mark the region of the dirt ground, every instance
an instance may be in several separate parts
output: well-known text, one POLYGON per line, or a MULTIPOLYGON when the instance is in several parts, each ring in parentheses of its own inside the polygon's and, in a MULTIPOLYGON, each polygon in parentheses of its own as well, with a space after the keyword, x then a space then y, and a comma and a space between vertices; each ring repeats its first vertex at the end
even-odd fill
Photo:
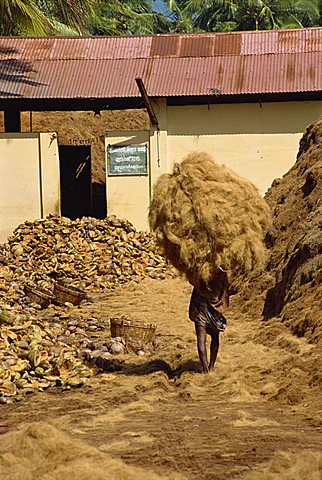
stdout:
POLYGON ((180 279, 155 280, 146 278, 141 282, 118 287, 114 292, 97 296, 94 302, 71 308, 68 312, 84 317, 109 318, 123 314, 156 323, 159 346, 155 353, 142 356, 125 354, 105 361, 95 375, 82 388, 63 391, 59 388, 33 395, 20 403, 2 406, 0 410, 0 447, 2 454, 0 477, 10 480, 71 478, 118 479, 160 478, 213 479, 320 479, 322 471, 322 425, 320 385, 312 380, 310 369, 318 357, 317 346, 294 336, 280 324, 268 323, 241 312, 237 300, 232 299, 232 304, 227 313, 228 327, 222 338, 216 370, 208 375, 200 374, 193 325, 188 318, 187 312, 191 288, 188 283, 180 279))

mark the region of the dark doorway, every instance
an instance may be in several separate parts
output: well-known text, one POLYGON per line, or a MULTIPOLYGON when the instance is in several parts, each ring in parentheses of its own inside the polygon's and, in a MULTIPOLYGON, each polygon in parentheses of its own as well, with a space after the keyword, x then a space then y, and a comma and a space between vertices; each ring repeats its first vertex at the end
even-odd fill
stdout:
POLYGON ((91 216, 92 212, 91 170, 91 150, 90 146, 59 146, 60 168, 61 205, 61 215, 69 218, 73 220, 85 216, 91 216))

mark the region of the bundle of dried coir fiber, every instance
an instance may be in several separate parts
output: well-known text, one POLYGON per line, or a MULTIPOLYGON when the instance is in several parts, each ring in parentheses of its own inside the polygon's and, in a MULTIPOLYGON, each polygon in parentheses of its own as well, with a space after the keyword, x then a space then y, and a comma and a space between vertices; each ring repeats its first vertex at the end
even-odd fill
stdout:
POLYGON ((269 208, 254 185, 224 166, 216 164, 207 153, 198 152, 189 154, 180 164, 174 164, 173 174, 164 174, 157 181, 154 187, 153 196, 149 212, 149 221, 151 229, 155 232, 157 241, 162 248, 167 259, 194 285, 202 280, 208 284, 215 278, 220 270, 225 270, 230 278, 237 274, 245 275, 262 267, 266 258, 266 250, 263 243, 264 236, 270 224, 271 216, 269 208))

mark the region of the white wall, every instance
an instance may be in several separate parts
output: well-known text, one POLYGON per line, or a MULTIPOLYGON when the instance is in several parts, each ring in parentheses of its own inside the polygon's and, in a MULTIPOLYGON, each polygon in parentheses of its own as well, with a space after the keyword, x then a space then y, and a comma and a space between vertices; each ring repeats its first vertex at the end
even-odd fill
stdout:
POLYGON ((106 181, 107 203, 107 215, 113 214, 120 218, 129 220, 138 230, 144 230, 148 228, 148 224, 147 219, 150 200, 150 178, 150 160, 149 131, 123 131, 117 132, 115 131, 106 133, 105 143, 106 161, 106 181), (147 175, 125 175, 109 176, 108 160, 108 145, 116 146, 135 145, 147 145, 147 175))
POLYGON ((190 151, 207 151, 219 164, 224 164, 255 183, 263 195, 276 177, 280 177, 288 171, 295 161, 299 145, 299 141, 308 125, 322 114, 322 101, 311 101, 309 102, 284 102, 244 104, 205 105, 199 106, 165 107, 161 101, 158 105, 159 109, 166 108, 167 122, 167 149, 164 153, 169 170, 175 162, 181 161, 190 151))
POLYGON ((33 220, 44 217, 49 213, 60 213, 58 148, 56 135, 51 133, 40 134, 36 133, 0 133, 0 242, 4 242, 16 227, 27 220, 33 220))

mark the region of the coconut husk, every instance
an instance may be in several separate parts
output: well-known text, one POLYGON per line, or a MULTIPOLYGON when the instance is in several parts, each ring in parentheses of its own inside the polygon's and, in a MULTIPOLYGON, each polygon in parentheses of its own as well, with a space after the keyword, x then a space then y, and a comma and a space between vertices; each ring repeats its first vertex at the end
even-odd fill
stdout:
POLYGON ((266 258, 266 249, 262 241, 271 221, 271 214, 267 204, 253 184, 226 167, 215 163, 207 153, 196 152, 188 155, 180 164, 176 163, 172 173, 161 175, 154 186, 149 213, 150 228, 155 234, 158 244, 162 247, 165 256, 194 286, 201 281, 208 283, 217 276, 219 271, 226 271, 229 277, 239 274, 245 275, 264 266, 266 258))

